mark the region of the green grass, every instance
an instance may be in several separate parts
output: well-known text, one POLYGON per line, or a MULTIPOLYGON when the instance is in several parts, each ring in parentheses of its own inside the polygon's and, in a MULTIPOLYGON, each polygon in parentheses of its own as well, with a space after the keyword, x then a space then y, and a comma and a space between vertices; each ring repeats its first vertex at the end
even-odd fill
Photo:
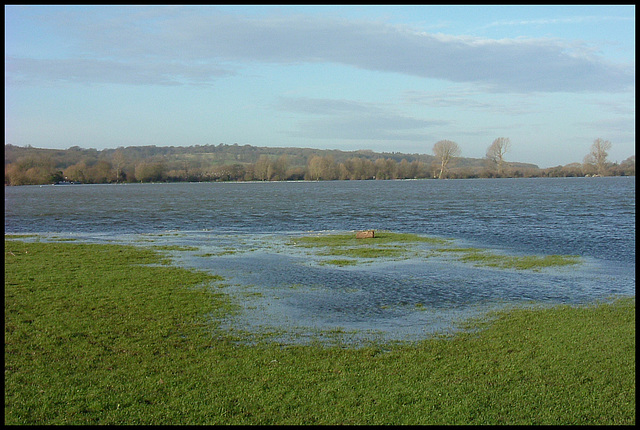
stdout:
POLYGON ((421 255, 428 257, 435 254, 441 255, 446 253, 453 254, 458 261, 479 266, 507 269, 539 271, 544 268, 568 266, 581 264, 582 260, 579 256, 565 255, 552 255, 542 256, 528 255, 524 256, 502 255, 478 248, 442 247, 451 244, 452 240, 414 234, 383 231, 375 233, 375 237, 368 239, 356 239, 354 234, 323 234, 298 237, 289 241, 289 245, 311 250, 315 255, 323 256, 347 257, 351 259, 338 259, 320 262, 320 264, 332 264, 340 266, 359 264, 357 259, 366 259, 368 263, 377 258, 398 259, 409 258, 421 255), (419 244, 435 245, 440 246, 426 251, 419 251, 414 247, 419 244))
POLYGON ((357 265, 358 261, 357 260, 349 259, 331 259, 327 260, 324 260, 319 263, 321 265, 334 265, 343 267, 344 266, 350 266, 357 265))
MULTIPOLYGON (((356 239, 355 234, 326 234, 298 237, 289 241, 289 245, 296 246, 312 250, 319 256, 325 256, 348 257, 352 259, 407 258, 415 254, 412 247, 417 244, 424 243, 435 245, 442 245, 448 243, 448 239, 420 236, 415 234, 397 233, 384 231, 375 233, 375 237, 366 239, 356 239)), ((358 260, 335 259, 336 265, 352 265, 357 264, 358 260)))
POLYGON ((316 247, 320 246, 325 247, 365 246, 396 244, 414 244, 418 243, 441 244, 446 244, 450 240, 434 237, 430 237, 407 233, 397 233, 385 231, 375 231, 375 238, 363 239, 356 239, 355 233, 345 234, 324 234, 312 236, 303 236, 292 239, 290 243, 298 246, 309 247, 316 247))
POLYGON ((487 251, 475 248, 438 248, 436 252, 450 252, 458 254, 457 259, 463 262, 472 263, 477 266, 484 266, 505 269, 528 270, 539 271, 544 268, 555 267, 569 266, 581 264, 582 260, 579 256, 569 255, 557 255, 537 256, 533 255, 519 256, 494 254, 487 251))
POLYGON ((179 245, 154 245, 150 247, 155 250, 164 251, 196 251, 200 249, 198 248, 193 246, 179 245))
POLYGON ((186 424, 580 424, 635 424, 635 297, 597 305, 513 310, 476 323, 482 329, 413 343, 374 344, 361 348, 314 346, 286 346, 273 343, 242 344, 230 333, 222 330, 215 321, 231 317, 236 308, 223 291, 220 278, 195 271, 157 264, 162 258, 152 250, 139 247, 69 243, 27 243, 5 240, 5 424, 127 424, 131 425, 186 424))

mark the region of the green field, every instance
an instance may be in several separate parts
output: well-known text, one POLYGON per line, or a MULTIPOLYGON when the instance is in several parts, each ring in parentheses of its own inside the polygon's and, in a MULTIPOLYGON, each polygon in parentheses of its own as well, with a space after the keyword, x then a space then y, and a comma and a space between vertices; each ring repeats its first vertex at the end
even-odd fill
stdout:
POLYGON ((500 313, 476 324, 476 330, 409 343, 377 344, 359 348, 315 345, 243 344, 216 322, 233 315, 238 308, 224 292, 224 278, 172 266, 154 249, 132 246, 96 245, 65 242, 52 243, 5 240, 5 424, 515 424, 635 424, 635 297, 590 306, 523 309, 500 313))

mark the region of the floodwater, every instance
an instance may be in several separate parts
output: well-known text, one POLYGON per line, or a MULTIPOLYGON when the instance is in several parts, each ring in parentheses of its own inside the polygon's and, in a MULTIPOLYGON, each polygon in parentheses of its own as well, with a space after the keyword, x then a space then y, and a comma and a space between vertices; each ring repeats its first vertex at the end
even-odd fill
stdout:
POLYGON ((635 177, 608 178, 561 178, 387 181, 139 184, 5 187, 5 233, 38 233, 40 240, 76 239, 89 242, 134 244, 141 246, 182 246, 166 253, 178 264, 224 276, 224 285, 214 286, 231 295, 242 311, 222 322, 226 328, 281 342, 330 341, 411 340, 458 329, 460 322, 495 309, 517 306, 566 304, 578 305, 619 296, 635 296, 635 177), (299 247, 294 240, 300 236, 353 232, 364 228, 448 239, 447 246, 480 248, 500 255, 580 255, 581 264, 533 271, 496 268, 463 263, 452 253, 433 253, 437 245, 423 243, 408 245, 407 254, 397 258, 360 259, 354 266, 329 265, 318 249, 299 247))

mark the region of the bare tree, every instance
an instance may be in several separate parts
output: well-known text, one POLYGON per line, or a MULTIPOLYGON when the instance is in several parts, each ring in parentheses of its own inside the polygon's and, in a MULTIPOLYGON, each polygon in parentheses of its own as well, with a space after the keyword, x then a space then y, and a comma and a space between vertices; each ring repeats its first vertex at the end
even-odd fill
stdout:
POLYGON ((330 155, 326 156, 314 155, 308 160, 306 178, 312 180, 334 180, 338 178, 339 171, 338 170, 338 166, 335 162, 333 156, 330 155))
POLYGON ((452 158, 461 156, 461 151, 457 143, 449 140, 442 140, 435 143, 433 149, 434 154, 437 160, 439 160, 440 166, 440 171, 438 177, 441 180, 445 174, 448 164, 452 158))
POLYGON ((505 164, 504 155, 510 150, 511 144, 509 138, 499 137, 494 140, 487 150, 486 157, 490 164, 496 167, 499 175, 502 175, 504 172, 504 162, 505 164))
POLYGON ((287 155, 283 154, 274 161, 269 162, 267 169, 266 177, 270 180, 281 181, 286 180, 287 174, 288 162, 287 155))
POLYGON ((117 149, 114 153, 112 159, 112 164, 115 170, 115 180, 117 184, 122 179, 124 179, 123 171, 126 161, 122 149, 117 149))
POLYGON ((265 181, 269 180, 272 172, 270 171, 271 161, 268 155, 262 154, 259 158, 254 165, 254 174, 259 181, 265 181))
POLYGON ((599 175, 604 176, 607 171, 608 162, 607 161, 608 151, 611 149, 612 145, 610 141, 606 141, 598 137, 594 142, 591 147, 591 152, 584 158, 585 170, 588 170, 588 167, 595 166, 595 170, 599 175))

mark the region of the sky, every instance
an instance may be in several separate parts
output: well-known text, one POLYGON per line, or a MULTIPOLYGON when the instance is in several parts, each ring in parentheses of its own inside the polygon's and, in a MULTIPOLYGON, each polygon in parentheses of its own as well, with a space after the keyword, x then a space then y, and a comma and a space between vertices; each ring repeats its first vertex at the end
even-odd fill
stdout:
POLYGON ((620 162, 635 154, 635 5, 593 6, 441 6, 425 5, 291 6, 287 5, 237 6, 39 6, 5 5, 5 144, 62 149, 76 147, 102 149, 132 146, 180 146, 234 144, 264 147, 286 147, 433 154, 433 146, 439 139, 456 141, 463 157, 483 158, 494 139, 507 136, 512 144, 505 160, 537 164, 541 168, 582 162, 597 137, 612 142, 608 161, 620 162))

